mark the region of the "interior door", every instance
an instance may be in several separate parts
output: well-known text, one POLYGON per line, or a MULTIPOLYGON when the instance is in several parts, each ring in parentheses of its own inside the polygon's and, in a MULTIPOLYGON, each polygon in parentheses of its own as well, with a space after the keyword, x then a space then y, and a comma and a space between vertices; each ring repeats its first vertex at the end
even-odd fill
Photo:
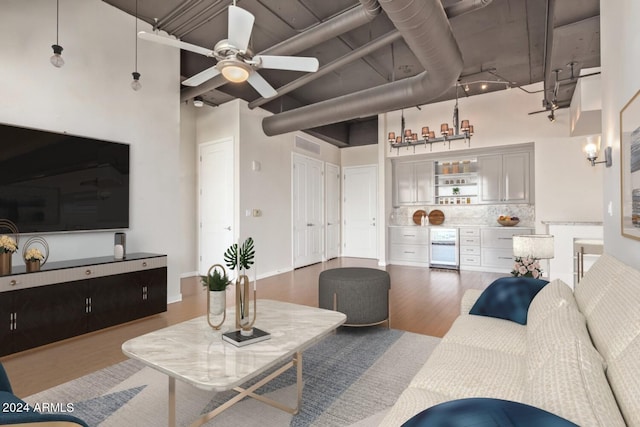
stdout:
POLYGON ((204 143, 199 146, 199 204, 200 210, 199 220, 200 224, 199 239, 199 271, 201 275, 205 275, 212 264, 222 263, 225 250, 233 243, 234 213, 234 174, 233 141, 229 139, 215 142, 204 143))
POLYGON ((377 224, 377 165, 368 165, 367 166, 349 167, 343 168, 343 178, 344 182, 343 191, 344 232, 343 247, 343 256, 370 258, 378 259, 377 224))
POLYGON ((324 214, 323 163, 318 160, 295 154, 294 153, 292 163, 293 231, 293 264, 295 268, 321 262, 323 254, 324 226, 324 214))
POLYGON ((340 225, 341 221, 340 214, 340 166, 328 163, 325 166, 326 210, 325 254, 325 259, 329 260, 340 256, 340 225))

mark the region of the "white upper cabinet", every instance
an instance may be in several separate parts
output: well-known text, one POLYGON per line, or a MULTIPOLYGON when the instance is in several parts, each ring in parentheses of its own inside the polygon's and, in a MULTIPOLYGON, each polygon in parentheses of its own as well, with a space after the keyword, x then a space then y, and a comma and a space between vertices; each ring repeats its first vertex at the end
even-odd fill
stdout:
POLYGON ((406 162, 397 161, 393 162, 394 185, 393 190, 393 196, 394 206, 405 205, 430 204, 434 203, 433 178, 434 162, 430 160, 406 162))
POLYGON ((479 194, 479 203, 487 204, 508 203, 532 203, 531 185, 532 157, 530 152, 517 152, 515 153, 486 155, 478 156, 479 194))

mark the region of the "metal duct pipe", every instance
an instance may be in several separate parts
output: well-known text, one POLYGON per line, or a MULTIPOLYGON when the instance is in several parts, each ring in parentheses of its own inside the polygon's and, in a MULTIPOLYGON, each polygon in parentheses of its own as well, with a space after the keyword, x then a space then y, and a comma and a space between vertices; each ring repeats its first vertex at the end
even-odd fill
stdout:
POLYGON ((492 0, 468 0, 466 1, 461 1, 450 6, 445 9, 448 17, 459 16, 476 10, 482 8, 486 6, 492 2, 492 0))
POLYGON ((263 129, 266 135, 272 136, 302 129, 306 129, 357 118, 370 116, 393 110, 421 104, 439 96, 455 84, 463 68, 462 56, 453 35, 446 15, 440 0, 413 0, 408 2, 393 0, 381 0, 380 4, 426 71, 416 76, 281 113, 263 119, 263 129))
MULTIPOLYGON (((259 53, 262 55, 292 55, 309 48, 317 45, 325 41, 363 25, 374 19, 381 11, 380 5, 377 0, 360 0, 361 4, 351 9, 313 27, 259 53)), ((227 83, 225 78, 219 75, 196 87, 181 90, 181 101, 187 100, 217 88, 227 83)))
POLYGON ((305 31, 300 33, 265 50, 259 53, 266 55, 293 55, 363 25, 371 21, 380 13, 381 9, 377 0, 361 0, 361 5, 357 6, 326 21, 318 24, 305 31))
POLYGON ((339 68, 347 64, 363 57, 377 50, 394 42, 402 37, 398 30, 394 30, 374 40, 330 63, 322 67, 317 71, 313 73, 309 73, 277 89, 277 96, 266 99, 261 97, 253 101, 248 104, 249 108, 252 109, 262 105, 288 93, 339 68))

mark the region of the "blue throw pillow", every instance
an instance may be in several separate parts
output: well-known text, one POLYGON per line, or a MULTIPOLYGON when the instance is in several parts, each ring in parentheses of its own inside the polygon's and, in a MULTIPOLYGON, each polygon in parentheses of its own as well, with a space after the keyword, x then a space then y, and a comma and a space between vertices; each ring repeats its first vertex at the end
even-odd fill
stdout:
POLYGON ((546 280, 523 277, 504 277, 496 280, 485 289, 471 309, 470 314, 494 317, 513 321, 526 326, 528 309, 531 302, 536 295, 548 282, 546 280))
POLYGON ((538 408, 516 402, 497 399, 483 398, 469 398, 445 402, 422 411, 404 423, 401 427, 543 427, 578 427, 577 425, 563 418, 538 408))

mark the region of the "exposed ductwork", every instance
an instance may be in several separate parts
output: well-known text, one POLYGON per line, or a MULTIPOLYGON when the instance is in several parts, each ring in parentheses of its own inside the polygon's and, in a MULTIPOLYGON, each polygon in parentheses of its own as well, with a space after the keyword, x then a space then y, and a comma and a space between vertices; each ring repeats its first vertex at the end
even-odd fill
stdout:
POLYGON ((282 96, 308 83, 334 71, 335 70, 342 67, 347 64, 365 56, 383 47, 388 45, 401 38, 401 34, 396 30, 394 30, 376 39, 322 67, 316 72, 307 74, 277 89, 277 95, 268 99, 261 97, 249 103, 249 108, 252 109, 272 101, 278 97, 282 96))
MULTIPOLYGON (((382 11, 377 0, 360 0, 361 4, 336 16, 263 51, 259 52, 260 55, 293 55, 365 24, 373 20, 382 11)), ((181 90, 181 100, 184 101, 195 97, 228 83, 226 79, 220 75, 196 87, 181 90)))
MULTIPOLYGON (((413 0, 409 2, 393 0, 380 0, 380 4, 387 15, 402 35, 405 41, 426 71, 416 76, 281 113, 263 119, 263 129, 266 135, 272 136, 302 129, 307 129, 360 117, 372 116, 385 112, 422 104, 441 95, 455 84, 463 68, 462 56, 452 32, 447 16, 440 0, 413 0)), ((476 8, 485 6, 489 3, 471 0, 472 3, 481 3, 476 8)))

